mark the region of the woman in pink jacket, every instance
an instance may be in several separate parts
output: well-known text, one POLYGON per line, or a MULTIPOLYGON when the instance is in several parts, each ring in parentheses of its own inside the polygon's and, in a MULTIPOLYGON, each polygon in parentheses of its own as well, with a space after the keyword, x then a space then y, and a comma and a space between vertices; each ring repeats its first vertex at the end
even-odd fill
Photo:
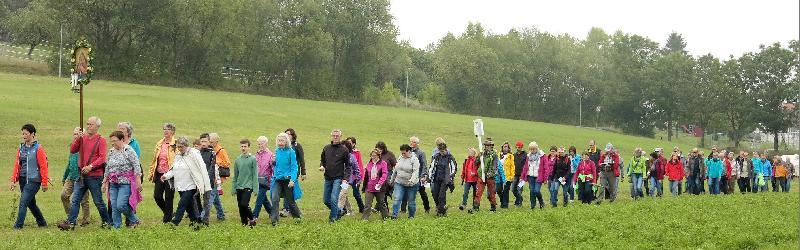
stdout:
POLYGON ((585 204, 589 204, 594 200, 593 186, 596 182, 597 178, 594 176, 596 171, 596 167, 594 162, 590 158, 590 152, 584 152, 575 174, 573 176, 573 183, 576 183, 576 189, 578 192, 578 197, 581 202, 585 204))
POLYGON ((387 163, 380 158, 380 154, 378 149, 373 149, 370 154, 370 161, 364 169, 362 190, 365 194, 365 207, 362 213, 362 220, 369 220, 371 212, 373 198, 377 198, 377 209, 381 214, 383 220, 389 217, 387 208, 385 206, 385 197, 386 191, 382 188, 390 173, 388 169, 387 163))

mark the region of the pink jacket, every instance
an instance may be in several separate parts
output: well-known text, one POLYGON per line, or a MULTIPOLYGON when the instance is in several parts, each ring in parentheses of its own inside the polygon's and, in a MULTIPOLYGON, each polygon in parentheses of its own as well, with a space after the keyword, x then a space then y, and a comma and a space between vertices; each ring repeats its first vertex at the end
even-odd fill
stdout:
POLYGON ((556 158, 550 159, 548 154, 544 155, 540 158, 540 166, 538 170, 537 184, 538 183, 546 183, 549 179, 549 178, 553 171, 553 168, 555 161, 556 158))
POLYGON ((366 192, 375 193, 386 190, 375 190, 376 185, 381 187, 385 183, 389 174, 387 163, 385 161, 381 160, 376 164, 370 160, 366 167, 364 168, 364 172, 363 176, 365 185, 364 189, 366 192), (371 178, 373 165, 376 165, 377 171, 376 178, 371 178))

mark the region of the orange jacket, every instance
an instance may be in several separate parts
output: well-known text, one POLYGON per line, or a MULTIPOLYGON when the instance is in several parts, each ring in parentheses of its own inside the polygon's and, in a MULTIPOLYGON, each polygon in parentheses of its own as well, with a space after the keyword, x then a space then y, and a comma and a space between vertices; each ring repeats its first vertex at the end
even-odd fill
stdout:
MULTIPOLYGON (((49 184, 49 178, 47 157, 44 149, 42 145, 34 142, 37 148, 36 153, 36 157, 38 164, 41 181, 43 187, 47 187, 49 184)), ((18 182, 18 179, 21 166, 20 165, 20 150, 18 149, 16 156, 16 158, 12 176, 11 177, 11 182, 14 183, 18 182)))

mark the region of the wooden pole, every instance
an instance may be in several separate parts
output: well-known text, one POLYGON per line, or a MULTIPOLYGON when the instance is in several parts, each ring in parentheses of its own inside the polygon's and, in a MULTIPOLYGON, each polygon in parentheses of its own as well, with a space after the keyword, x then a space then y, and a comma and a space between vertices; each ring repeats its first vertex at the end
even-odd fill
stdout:
MULTIPOLYGON (((79 88, 79 111, 80 115, 79 126, 81 128, 81 132, 84 132, 84 127, 83 116, 84 118, 83 110, 83 106, 84 88, 83 84, 79 83, 80 87, 79 88)), ((83 153, 82 155, 83 149, 82 145, 80 145, 79 152, 79 161, 78 165, 79 171, 84 167, 86 167, 81 164, 84 164, 83 159, 83 153)), ((79 139, 78 143, 82 142, 82 135, 79 139)))

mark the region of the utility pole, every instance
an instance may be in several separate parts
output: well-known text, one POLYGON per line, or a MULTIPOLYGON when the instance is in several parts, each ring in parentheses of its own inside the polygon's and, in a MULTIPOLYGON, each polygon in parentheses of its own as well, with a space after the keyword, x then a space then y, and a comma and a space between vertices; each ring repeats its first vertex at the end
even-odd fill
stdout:
POLYGON ((408 101, 408 90, 409 82, 408 69, 407 67, 406 71, 405 94, 405 102, 407 108, 409 106, 408 101))
POLYGON ((62 53, 63 47, 63 22, 60 22, 60 34, 59 53, 59 60, 58 77, 61 78, 62 78, 62 63, 63 51, 62 53))

